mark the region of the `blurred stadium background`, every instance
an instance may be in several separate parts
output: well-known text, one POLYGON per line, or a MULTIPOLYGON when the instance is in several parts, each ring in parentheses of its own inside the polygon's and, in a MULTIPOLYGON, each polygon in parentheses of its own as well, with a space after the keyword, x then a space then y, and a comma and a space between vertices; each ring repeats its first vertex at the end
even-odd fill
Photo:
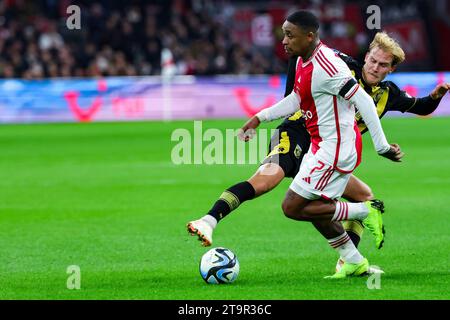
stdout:
POLYGON ((310 226, 285 220, 279 208, 289 180, 270 194, 243 207, 223 222, 215 234, 215 244, 232 248, 241 260, 241 275, 236 283, 228 287, 206 287, 198 274, 198 261, 205 250, 185 233, 184 223, 205 213, 223 189, 250 176, 256 165, 207 166, 176 166, 171 161, 171 133, 178 128, 193 129, 192 120, 203 120, 203 128, 236 129, 249 116, 279 100, 283 96, 287 61, 281 43, 281 26, 288 13, 300 9, 313 10, 321 19, 320 35, 324 43, 361 60, 376 30, 366 29, 367 7, 375 4, 381 8, 381 27, 398 39, 406 54, 406 60, 389 78, 413 96, 426 96, 438 83, 450 81, 450 0, 422 1, 336 1, 166 0, 139 1, 1 0, 0 5, 0 225, 0 299, 442 299, 449 299, 449 241, 448 202, 450 154, 449 139, 450 94, 446 95, 431 119, 400 117, 383 121, 387 135, 404 147, 407 157, 401 166, 377 159, 368 141, 363 165, 357 172, 388 205, 393 212, 387 217, 388 238, 383 252, 374 252, 366 238, 361 249, 387 271, 380 290, 368 290, 364 279, 351 279, 342 284, 323 283, 320 276, 333 272, 335 254, 310 226), (81 290, 68 290, 66 285, 68 265, 79 265, 82 273, 81 290), (81 8, 81 29, 67 29, 67 8, 74 4, 81 8))
MULTIPOLYGON (((381 9, 382 28, 396 37, 405 50, 407 59, 397 70, 404 72, 429 72, 423 75, 393 74, 393 79, 412 95, 427 95, 438 82, 449 81, 450 60, 447 55, 450 50, 448 38, 450 31, 450 2, 446 0, 426 1, 230 1, 175 0, 171 1, 102 1, 6 0, 0 2, 0 87, 3 93, 0 98, 0 122, 117 120, 219 118, 242 117, 277 100, 282 94, 287 61, 281 44, 282 36, 281 26, 288 13, 300 8, 313 10, 321 19, 321 39, 328 45, 356 58, 363 59, 367 47, 377 30, 367 30, 366 21, 369 16, 365 8, 376 3, 381 9), (67 9, 73 2, 81 8, 80 29, 69 30, 66 23, 69 16, 67 9), (163 91, 161 76, 177 75, 163 91), (234 77, 216 77, 216 75, 231 75, 234 77)), ((449 112, 447 96, 438 112, 449 112)))

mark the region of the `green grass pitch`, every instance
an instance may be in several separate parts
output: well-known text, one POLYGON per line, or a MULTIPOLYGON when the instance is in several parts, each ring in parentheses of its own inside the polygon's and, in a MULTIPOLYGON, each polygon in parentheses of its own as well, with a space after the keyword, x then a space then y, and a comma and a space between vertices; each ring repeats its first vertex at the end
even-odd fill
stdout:
MULTIPOLYGON (((271 193, 243 205, 220 223, 214 235, 214 246, 223 246, 235 251, 240 262, 241 271, 237 281, 230 285, 207 285, 201 278, 198 271, 199 259, 206 250, 185 229, 186 222, 205 214, 224 189, 249 177, 257 165, 174 165, 171 161, 171 151, 176 142, 170 141, 171 133, 177 128, 193 129, 193 122, 153 122, 31 125, 2 125, 0 129, 0 299, 450 299, 450 275, 449 261, 450 243, 449 201, 450 197, 450 118, 391 118, 382 120, 389 142, 399 142, 406 154, 403 163, 393 163, 376 155, 368 135, 364 136, 363 162, 355 174, 370 185, 377 197, 384 200, 387 208, 384 218, 387 231, 385 247, 379 250, 374 249, 371 234, 364 235, 360 248, 370 262, 383 268, 387 274, 381 276, 381 289, 368 289, 365 278, 354 278, 341 281, 330 281, 322 279, 333 272, 337 255, 309 223, 286 219, 281 210, 281 202, 290 182, 288 178, 271 193), (69 290, 67 267, 75 264, 81 269, 81 290, 69 290)), ((204 121, 203 128, 237 129, 244 120, 204 121)))

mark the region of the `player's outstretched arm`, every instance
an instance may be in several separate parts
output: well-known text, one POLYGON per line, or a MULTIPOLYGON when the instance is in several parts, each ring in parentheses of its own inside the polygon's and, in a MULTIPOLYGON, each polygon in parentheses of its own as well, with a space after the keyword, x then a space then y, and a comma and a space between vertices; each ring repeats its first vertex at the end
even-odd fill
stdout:
POLYGON ((238 131, 238 135, 239 139, 246 142, 252 138, 256 134, 255 129, 259 126, 261 122, 257 116, 258 115, 255 115, 249 119, 238 131))
POLYGON ((390 149, 386 152, 380 155, 391 160, 395 162, 401 162, 401 158, 405 155, 404 154, 401 150, 399 145, 397 144, 390 144, 390 149))
POLYGON ((242 141, 247 141, 253 137, 255 132, 254 130, 258 127, 261 122, 267 122, 275 120, 292 114, 299 110, 299 100, 297 95, 293 90, 292 93, 287 96, 283 99, 271 107, 263 110, 251 118, 240 128, 238 132, 238 136, 242 141))
POLYGON ((400 161, 404 154, 401 152, 400 147, 396 144, 389 144, 387 141, 375 108, 374 103, 370 96, 361 88, 358 88, 354 95, 350 99, 351 102, 356 105, 362 117, 366 124, 369 131, 374 144, 376 150, 378 154, 391 160, 396 162, 400 161))
POLYGON ((436 100, 442 98, 450 89, 450 83, 442 83, 438 85, 434 88, 434 90, 430 93, 430 97, 434 100, 436 100))
POLYGON ((438 84, 428 96, 419 98, 415 98, 411 97, 404 92, 401 92, 399 96, 395 101, 398 102, 394 106, 393 110, 397 110, 414 114, 425 116, 430 114, 434 112, 437 108, 440 103, 441 99, 450 89, 450 83, 442 83, 438 84))

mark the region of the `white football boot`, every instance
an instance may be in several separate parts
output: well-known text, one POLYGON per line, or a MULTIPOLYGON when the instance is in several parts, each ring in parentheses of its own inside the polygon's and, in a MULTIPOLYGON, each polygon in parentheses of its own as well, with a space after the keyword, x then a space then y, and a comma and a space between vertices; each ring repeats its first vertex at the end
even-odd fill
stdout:
POLYGON ((192 221, 187 224, 187 229, 189 233, 193 236, 197 235, 199 240, 202 244, 205 248, 212 245, 212 235, 213 229, 210 224, 202 219, 197 219, 199 220, 192 221))

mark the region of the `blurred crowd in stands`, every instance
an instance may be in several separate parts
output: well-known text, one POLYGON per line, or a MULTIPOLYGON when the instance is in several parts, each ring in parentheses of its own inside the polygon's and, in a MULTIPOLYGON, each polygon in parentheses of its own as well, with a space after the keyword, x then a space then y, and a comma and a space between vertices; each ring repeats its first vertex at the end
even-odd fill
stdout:
POLYGON ((376 30, 368 30, 366 24, 368 14, 365 9, 372 4, 378 4, 382 11, 382 22, 390 22, 391 31, 407 40, 412 48, 405 48, 408 57, 408 50, 413 50, 411 63, 405 65, 405 70, 434 70, 445 69, 448 65, 439 63, 439 54, 447 49, 439 40, 439 29, 448 36, 450 4, 448 0, 436 0, 437 4, 431 4, 427 1, 346 1, 342 0, 328 1, 317 0, 301 1, 173 0, 128 1, 108 0, 88 0, 82 1, 60 0, 0 0, 0 78, 41 79, 51 77, 70 77, 160 75, 164 67, 171 66, 176 74, 199 75, 228 74, 276 74, 285 72, 287 60, 281 45, 282 35, 281 26, 287 14, 299 9, 311 9, 321 18, 320 36, 326 44, 358 58, 363 57, 368 44, 376 30), (81 28, 73 30, 67 29, 66 22, 69 15, 66 11, 71 4, 79 5, 81 14, 81 28), (409 42, 416 41, 419 45, 409 42))

